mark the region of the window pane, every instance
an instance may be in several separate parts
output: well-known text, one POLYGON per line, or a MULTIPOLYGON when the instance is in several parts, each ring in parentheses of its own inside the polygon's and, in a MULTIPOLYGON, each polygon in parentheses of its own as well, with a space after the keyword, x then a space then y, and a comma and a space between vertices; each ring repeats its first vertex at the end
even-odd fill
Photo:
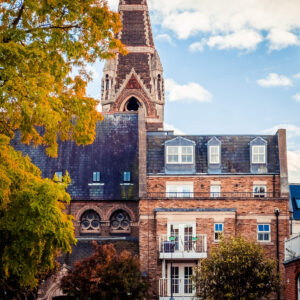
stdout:
POLYGON ((220 162, 220 147, 218 146, 209 146, 209 163, 214 164, 219 164, 220 162))
POLYGON ((295 199, 296 203, 298 209, 300 209, 300 199, 295 199))
POLYGON ((93 172, 93 181, 95 182, 99 182, 100 180, 100 172, 93 172))
POLYGON ((131 180, 131 173, 129 172, 124 172, 123 177, 124 182, 130 182, 131 180))
POLYGON ((258 225, 258 229, 259 231, 263 231, 264 227, 263 225, 258 225))
POLYGON ((269 225, 264 225, 264 231, 269 231, 270 230, 269 225))
POLYGON ((263 241, 263 234, 259 233, 258 235, 258 239, 259 241, 263 241))

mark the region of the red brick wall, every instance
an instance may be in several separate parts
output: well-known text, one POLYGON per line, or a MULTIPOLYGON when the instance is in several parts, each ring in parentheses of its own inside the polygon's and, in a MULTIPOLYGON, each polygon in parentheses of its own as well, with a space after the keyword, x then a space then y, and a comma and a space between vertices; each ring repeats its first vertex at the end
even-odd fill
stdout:
POLYGON ((286 286, 285 293, 285 299, 288 300, 300 300, 300 299, 297 299, 297 280, 299 275, 300 277, 300 259, 297 259, 299 260, 286 264, 285 265, 285 282, 286 286))
MULTIPOLYGON (((215 217, 220 217, 224 219, 224 234, 226 237, 240 235, 251 240, 257 241, 257 224, 266 218, 270 220, 271 230, 271 242, 267 243, 261 243, 270 257, 276 260, 276 220, 274 212, 275 207, 280 209, 279 227, 280 261, 283 262, 284 258, 284 238, 289 236, 289 219, 288 198, 269 198, 257 199, 253 198, 235 199, 216 199, 210 198, 198 200, 196 199, 184 199, 176 198, 174 199, 156 199, 140 200, 139 206, 140 222, 140 256, 142 269, 148 272, 152 283, 154 294, 158 289, 158 281, 161 277, 162 270, 161 261, 158 256, 158 240, 160 235, 167 234, 167 228, 168 218, 176 212, 164 213, 154 213, 155 208, 234 208, 237 212, 220 212, 212 213, 211 217, 207 215, 203 218, 200 213, 197 213, 196 220, 196 234, 207 234, 207 239, 208 252, 218 244, 214 240, 214 229, 215 217)), ((166 190, 166 181, 194 181, 194 192, 200 191, 204 191, 209 193, 211 181, 221 181, 221 192, 253 192, 253 181, 265 181, 269 192, 273 191, 273 176, 244 176, 220 177, 205 176, 201 177, 147 177, 148 192, 153 192, 164 193, 166 190)), ((280 192, 280 179, 276 176, 275 187, 276 192, 280 192)), ((282 262, 280 266, 282 272, 284 271, 282 262)), ((187 213, 190 217, 194 213, 187 213)), ((189 221, 188 216, 186 221, 189 221)))
POLYGON ((68 213, 73 215, 75 219, 74 222, 75 230, 75 234, 77 237, 80 235, 79 230, 79 223, 81 215, 86 211, 91 209, 96 211, 100 215, 101 219, 101 236, 110 236, 110 223, 109 225, 111 215, 117 210, 121 209, 126 211, 129 215, 131 219, 131 232, 129 236, 138 237, 138 204, 137 202, 123 201, 93 201, 95 202, 87 201, 72 201, 70 207, 69 205, 68 213))
MULTIPOLYGON (((266 182, 267 188, 268 193, 274 191, 273 185, 273 176, 212 176, 186 177, 188 176, 182 177, 169 177, 163 176, 165 177, 148 177, 148 192, 153 193, 162 192, 166 192, 166 182, 178 181, 183 182, 183 181, 194 182, 194 193, 200 192, 209 193, 211 184, 212 181, 216 181, 221 182, 221 192, 229 193, 232 192, 238 192, 242 193, 247 192, 253 192, 253 183, 256 181, 266 182)), ((276 175, 275 180, 275 192, 280 194, 280 177, 276 175)))

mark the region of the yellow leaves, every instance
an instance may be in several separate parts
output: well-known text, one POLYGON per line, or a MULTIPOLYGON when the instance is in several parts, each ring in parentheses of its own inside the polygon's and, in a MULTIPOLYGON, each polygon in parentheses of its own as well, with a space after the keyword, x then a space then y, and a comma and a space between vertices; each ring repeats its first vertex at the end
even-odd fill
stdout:
POLYGON ((96 123, 104 118, 97 110, 98 102, 86 96, 86 86, 89 79, 83 71, 78 78, 71 79, 70 74, 73 65, 83 66, 88 62, 93 62, 98 58, 107 58, 114 57, 118 52, 124 55, 128 53, 122 43, 113 37, 122 27, 120 17, 117 13, 110 11, 105 1, 87 0, 83 1, 57 0, 46 1, 38 0, 29 0, 24 2, 26 14, 9 5, 1 7, 3 13, 0 34, 3 38, 0 43, 0 77, 1 81, 0 102, 4 112, 5 125, 0 125, 0 133, 11 137, 13 130, 20 129, 22 136, 22 141, 27 144, 42 145, 47 146, 47 154, 55 157, 57 153, 57 142, 59 138, 63 140, 73 139, 80 144, 88 144, 92 142, 95 134, 92 130, 96 128, 96 123), (8 20, 15 18, 20 12, 20 19, 16 20, 17 26, 12 28, 8 20), (43 126, 43 131, 37 130, 37 126, 43 126), (72 122, 76 118, 76 125, 72 122))

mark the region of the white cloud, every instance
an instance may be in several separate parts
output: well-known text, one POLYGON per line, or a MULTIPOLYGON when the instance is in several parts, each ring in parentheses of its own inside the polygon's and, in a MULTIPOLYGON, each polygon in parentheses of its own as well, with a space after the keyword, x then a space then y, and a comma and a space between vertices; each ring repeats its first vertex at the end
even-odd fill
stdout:
POLYGON ((289 178, 289 182, 292 183, 300 183, 300 150, 296 150, 298 151, 288 151, 288 162, 289 178))
POLYGON ((197 51, 202 52, 204 49, 204 45, 205 41, 203 38, 204 43, 202 42, 196 42, 190 45, 189 50, 192 52, 199 52, 197 51))
POLYGON ((160 34, 156 36, 156 39, 159 40, 168 42, 169 44, 173 44, 173 42, 171 36, 167 34, 160 34))
MULTIPOLYGON (((290 138, 299 137, 300 135, 300 127, 296 126, 297 125, 287 124, 279 124, 271 128, 264 130, 264 133, 267 134, 274 134, 280 129, 286 129, 287 131, 287 137, 290 138)), ((300 162, 299 163, 300 165, 300 162)))
MULTIPOLYGON (((300 0, 233 0, 203 0, 199 1, 191 0, 148 0, 151 8, 154 10, 155 19, 161 26, 174 32, 180 39, 184 39, 198 35, 203 37, 203 33, 209 41, 210 37, 218 36, 223 37, 245 31, 252 31, 264 36, 269 43, 270 50, 277 50, 285 48, 291 45, 299 45, 299 37, 298 33, 300 28, 300 0)), ((249 43, 250 49, 253 49, 253 43, 249 43)), ((223 50, 229 48, 219 48, 223 50)))
POLYGON ((109 0, 107 1, 111 9, 116 10, 118 9, 119 0, 109 0))
POLYGON ((293 98, 296 102, 300 102, 300 93, 298 93, 294 95, 293 98))
POLYGON ((240 30, 242 31, 235 32, 231 34, 225 35, 212 36, 208 39, 206 43, 209 47, 213 48, 214 47, 218 48, 219 50, 228 49, 250 50, 254 50, 260 42, 262 42, 263 38, 260 34, 252 30, 240 30))
POLYGON ((200 85, 201 84, 195 83, 189 83, 185 85, 180 85, 176 83, 173 79, 165 79, 165 84, 167 96, 168 101, 173 102, 178 101, 182 101, 191 100, 199 102, 211 102, 212 98, 212 94, 200 85))
POLYGON ((282 87, 291 86, 293 85, 291 80, 287 77, 283 75, 281 75, 274 73, 270 73, 267 77, 263 79, 259 79, 257 82, 260 86, 265 87, 282 87))
POLYGON ((293 77, 297 79, 300 79, 300 73, 296 74, 293 76, 293 77))
POLYGON ((172 124, 164 123, 164 130, 169 131, 174 131, 174 134, 177 135, 185 135, 185 133, 181 130, 177 128, 173 125, 172 124))
POLYGON ((289 47, 287 46, 292 46, 299 45, 300 43, 298 36, 297 36, 293 33, 280 29, 272 29, 268 35, 267 38, 270 42, 270 50, 279 50, 289 47))

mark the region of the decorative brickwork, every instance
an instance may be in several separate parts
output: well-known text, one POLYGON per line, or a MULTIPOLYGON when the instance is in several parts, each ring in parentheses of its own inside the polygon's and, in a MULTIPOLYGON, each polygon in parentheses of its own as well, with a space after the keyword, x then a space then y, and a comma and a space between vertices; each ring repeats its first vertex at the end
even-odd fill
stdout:
POLYGON ((119 55, 114 59, 106 62, 102 84, 102 95, 101 95, 103 111, 112 113, 123 111, 128 111, 126 104, 129 97, 135 97, 144 110, 146 117, 146 122, 151 124, 149 127, 154 130, 162 129, 164 117, 164 87, 163 70, 158 53, 155 49, 153 39, 148 8, 146 0, 127 1, 120 1, 119 10, 123 24, 123 29, 117 36, 128 48, 129 54, 125 56, 119 55))

